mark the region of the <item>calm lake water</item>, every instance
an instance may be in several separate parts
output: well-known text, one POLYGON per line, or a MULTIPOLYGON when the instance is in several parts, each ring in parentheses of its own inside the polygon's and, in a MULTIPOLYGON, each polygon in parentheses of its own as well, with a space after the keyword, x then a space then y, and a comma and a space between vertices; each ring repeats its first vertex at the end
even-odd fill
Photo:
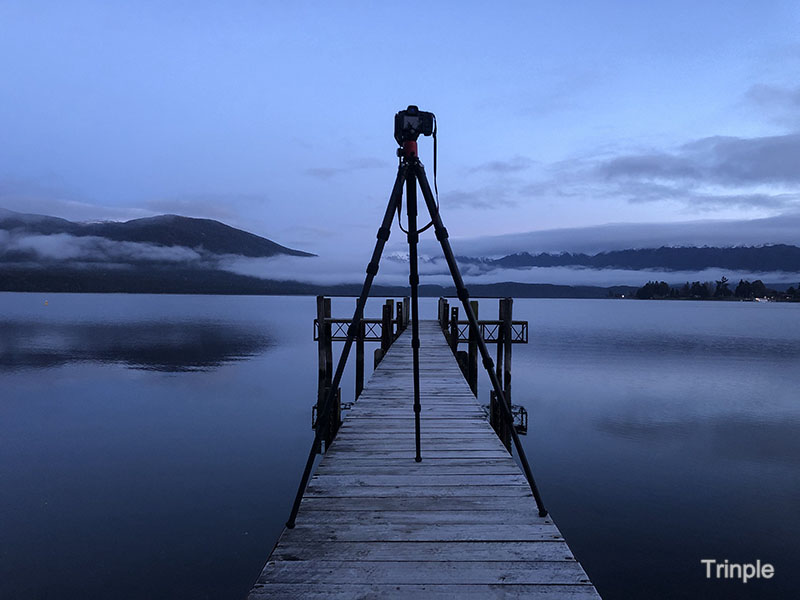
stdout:
MULTIPOLYGON (((311 297, 244 297, 0 294, 0 599, 201 599, 242 598, 257 576, 286 520, 311 439, 310 416, 316 390, 316 356, 311 327, 316 305, 311 297)), ((791 598, 800 585, 800 305, 602 300, 516 300, 513 314, 530 322, 530 344, 514 346, 512 394, 530 412, 530 431, 523 439, 545 502, 604 599, 670 598, 791 598), (706 581, 700 559, 774 563, 776 575, 769 581, 706 581)), ((334 315, 350 315, 355 300, 334 298, 334 315)), ((435 318, 436 299, 423 299, 423 318, 435 318)), ((497 302, 483 300, 481 317, 493 318, 497 302)), ((342 395, 352 396, 352 376, 348 376, 342 395)), ((483 382, 480 394, 485 402, 489 386, 483 382)), ((377 316, 379 300, 367 312, 377 316)))

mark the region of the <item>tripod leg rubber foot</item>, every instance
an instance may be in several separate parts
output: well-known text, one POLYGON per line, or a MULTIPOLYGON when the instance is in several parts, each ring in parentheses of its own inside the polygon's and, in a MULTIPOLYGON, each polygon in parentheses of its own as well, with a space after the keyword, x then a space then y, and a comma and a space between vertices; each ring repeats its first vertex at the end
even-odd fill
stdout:
POLYGON ((540 509, 538 513, 540 517, 545 517, 548 515, 548 511, 545 509, 540 509))
POLYGON ((294 529, 295 525, 295 522, 293 521, 287 521, 286 524, 285 524, 288 529, 294 529))
POLYGON ((422 458, 419 456, 417 457, 415 457, 415 462, 420 463, 418 462, 422 462, 422 458))

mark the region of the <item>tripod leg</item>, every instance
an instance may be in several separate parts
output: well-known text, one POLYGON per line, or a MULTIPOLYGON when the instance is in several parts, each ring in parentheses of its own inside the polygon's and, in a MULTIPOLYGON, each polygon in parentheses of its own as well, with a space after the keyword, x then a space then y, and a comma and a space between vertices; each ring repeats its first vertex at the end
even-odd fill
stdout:
POLYGON ((406 196, 408 223, 409 262, 410 266, 409 282, 411 287, 413 376, 415 426, 416 462, 421 462, 421 448, 420 415, 421 411, 420 396, 419 350, 420 346, 419 335, 419 323, 418 288, 419 284, 418 263, 418 241, 419 235, 417 231, 417 199, 416 178, 414 170, 410 168, 406 177, 406 196))
MULTIPOLYGON (((403 188, 408 169, 407 164, 401 164, 392 191, 381 226, 378 231, 376 244, 370 262, 367 267, 366 276, 347 335, 328 394, 324 402, 320 419, 326 419, 337 392, 353 341, 360 327, 363 316, 364 307, 374 278, 378 271, 380 259, 386 242, 389 238, 392 220, 401 200, 403 188)), ((314 461, 320 445, 320 432, 324 430, 326 425, 323 420, 318 425, 289 519, 286 524, 287 528, 294 529, 297 512, 310 476, 314 461)))
MULTIPOLYGON (((479 332, 477 320, 469 302, 469 295, 461 275, 454 255, 448 239, 448 234, 440 216, 423 167, 421 163, 415 162, 414 168, 424 198, 431 217, 437 238, 440 243, 460 300, 469 321, 470 327, 479 332)), ((545 517, 547 513, 535 482, 525 453, 513 424, 513 415, 504 395, 498 378, 493 368, 493 362, 489 353, 484 338, 479 335, 477 340, 484 367, 487 371, 494 391, 499 401, 505 419, 509 426, 516 450, 527 480, 537 504, 540 516, 545 517)))

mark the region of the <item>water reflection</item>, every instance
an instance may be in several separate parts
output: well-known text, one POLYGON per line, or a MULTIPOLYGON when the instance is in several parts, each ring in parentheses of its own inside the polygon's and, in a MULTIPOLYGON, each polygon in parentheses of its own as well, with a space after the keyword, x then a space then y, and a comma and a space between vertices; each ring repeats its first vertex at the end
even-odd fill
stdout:
POLYGON ((712 359, 717 358, 722 361, 742 359, 752 362, 797 361, 800 357, 800 347, 793 339, 779 339, 742 335, 695 335, 691 333, 663 331, 655 332, 630 332, 627 337, 616 331, 559 330, 543 328, 533 334, 532 344, 541 348, 546 348, 549 354, 556 353, 573 355, 578 351, 588 354, 616 358, 626 355, 635 355, 641 360, 660 361, 666 359, 686 360, 687 354, 712 359))
POLYGON ((46 323, 31 321, 0 321, 0 371, 55 367, 77 362, 119 363, 132 369, 171 372, 203 371, 262 353, 272 343, 266 333, 234 324, 210 321, 175 322, 149 321, 118 323, 46 323))
POLYGON ((702 419, 695 421, 652 421, 607 417, 594 421, 599 431, 634 442, 662 443, 671 441, 685 445, 691 443, 693 460, 698 460, 704 456, 709 460, 718 459, 762 463, 771 466, 778 464, 794 466, 800 453, 800 422, 792 419, 778 420, 753 419, 742 415, 717 415, 712 419, 702 419))

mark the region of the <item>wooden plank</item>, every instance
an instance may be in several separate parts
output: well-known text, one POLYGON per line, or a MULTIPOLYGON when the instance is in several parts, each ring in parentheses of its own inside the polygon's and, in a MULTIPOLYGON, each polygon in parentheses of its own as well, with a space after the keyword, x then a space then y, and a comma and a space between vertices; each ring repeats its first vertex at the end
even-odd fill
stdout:
MULTIPOLYGON (((510 455, 504 450, 492 450, 456 449, 448 450, 427 448, 423 450, 423 462, 428 459, 459 458, 494 459, 510 455)), ((340 454, 347 457, 348 461, 354 455, 360 454, 365 457, 411 458, 413 461, 414 455, 413 451, 403 449, 393 450, 374 450, 366 448, 357 449, 338 450, 332 447, 328 454, 332 458, 340 454)))
POLYGON ((466 527, 462 524, 414 523, 385 523, 377 524, 344 522, 331 526, 314 523, 301 525, 297 525, 286 533, 287 537, 300 537, 306 540, 321 543, 329 541, 376 542, 385 541, 451 541, 543 541, 564 539, 553 524, 476 524, 466 527))
MULTIPOLYGON (((367 510, 390 510, 422 512, 432 510, 446 510, 450 511, 469 510, 495 510, 499 503, 498 498, 494 496, 431 496, 399 497, 391 495, 373 496, 331 498, 307 496, 303 499, 300 510, 362 511, 367 510)), ((517 510, 521 512, 528 511, 534 514, 539 515, 528 496, 522 496, 518 498, 502 497, 502 506, 510 511, 517 510)))
POLYGON ((404 562, 417 560, 421 557, 437 561, 523 561, 534 557, 543 561, 566 561, 575 560, 567 544, 563 541, 485 542, 416 542, 404 541, 400 542, 382 541, 378 543, 372 542, 334 542, 318 545, 295 539, 285 539, 275 550, 271 558, 275 560, 306 560, 310 557, 319 560, 358 560, 404 562))
POLYGON ((316 486, 363 487, 404 486, 415 487, 422 486, 429 488, 436 486, 468 486, 472 485, 485 486, 507 486, 515 484, 524 489, 528 489, 527 482, 521 474, 512 475, 488 473, 464 475, 454 475, 450 474, 432 475, 396 473, 389 475, 352 475, 316 474, 311 479, 311 483, 316 486))
MULTIPOLYGON (((398 466, 394 464, 383 464, 367 461, 349 461, 345 464, 331 464, 318 467, 317 474, 322 475, 391 475, 397 472, 398 466)), ((417 464, 412 465, 403 465, 405 475, 421 474, 430 475, 473 475, 480 476, 486 473, 487 468, 470 465, 464 466, 428 466, 422 467, 417 464)), ((497 463, 491 467, 490 472, 496 475, 518 475, 517 466, 512 462, 508 464, 500 464, 502 461, 492 461, 487 461, 497 463)))
POLYGON ((428 600, 443 600, 464 599, 468 600, 501 599, 511 600, 520 599, 545 600, 586 600, 599 598, 592 585, 527 585, 523 584, 475 585, 450 584, 438 585, 421 585, 417 584, 405 585, 377 585, 371 582, 359 582, 327 585, 282 583, 265 585, 257 584, 250 595, 251 600, 278 600, 302 598, 312 600, 330 599, 335 600, 405 600, 409 598, 424 598, 428 600))
POLYGON ((305 494, 311 497, 347 497, 352 498, 389 496, 401 498, 418 497, 449 497, 472 496, 505 497, 533 497, 530 491, 526 486, 516 485, 472 485, 467 488, 460 486, 365 486, 352 489, 345 489, 333 485, 329 486, 322 483, 310 483, 305 494))
POLYGON ((444 508, 437 510, 416 511, 390 510, 381 509, 343 512, 335 515, 329 515, 329 510, 314 510, 307 507, 299 512, 298 519, 305 523, 343 523, 386 524, 484 524, 488 523, 509 525, 524 524, 543 524, 538 514, 529 510, 509 510, 503 505, 496 502, 490 506, 486 506, 481 510, 469 510, 455 511, 444 508))
POLYGON ((313 583, 330 584, 362 581, 377 584, 475 584, 586 584, 588 580, 580 565, 573 561, 509 561, 505 562, 441 561, 410 561, 402 563, 403 568, 398 568, 395 564, 382 561, 316 561, 310 565, 308 561, 269 561, 258 582, 266 582, 275 579, 288 583, 313 583))

